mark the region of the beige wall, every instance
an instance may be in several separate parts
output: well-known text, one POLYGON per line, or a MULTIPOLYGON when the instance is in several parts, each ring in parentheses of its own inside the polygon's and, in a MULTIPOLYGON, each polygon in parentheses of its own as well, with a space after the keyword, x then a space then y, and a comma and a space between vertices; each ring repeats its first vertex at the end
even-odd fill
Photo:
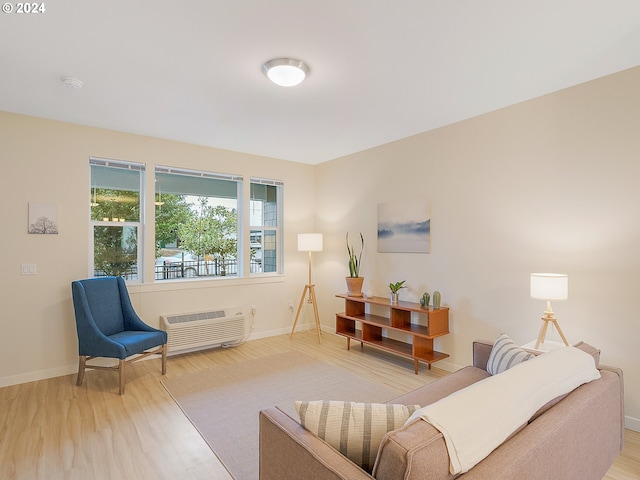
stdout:
POLYGON ((602 362, 622 367, 625 372, 628 425, 640 428, 640 385, 638 292, 640 285, 640 67, 625 72, 397 142, 319 165, 316 174, 318 228, 327 235, 317 282, 321 287, 321 311, 340 311, 344 306, 332 294, 345 290, 343 277, 348 273, 343 236, 348 229, 354 239, 360 230, 368 243, 362 272, 374 294, 387 295, 389 282, 406 279, 410 289, 401 291, 401 298, 417 300, 424 291, 439 290, 450 311, 451 334, 436 341, 439 348, 452 356, 440 365, 448 369, 471 363, 471 341, 479 337, 491 339, 504 331, 522 344, 536 338, 545 304, 529 297, 529 273, 541 270, 569 274, 569 300, 552 304, 569 342, 585 341, 602 348, 602 362), (376 253, 377 204, 392 201, 431 201, 432 254, 376 253))
MULTIPOLYGON (((2 249, 0 288, 2 294, 0 349, 0 386, 74 372, 77 361, 77 343, 71 298, 70 281, 88 276, 89 208, 88 202, 89 156, 144 162, 152 185, 155 164, 245 175, 245 188, 251 175, 285 181, 285 275, 267 279, 220 280, 132 285, 130 289, 134 306, 148 323, 157 325, 161 314, 197 311, 217 307, 241 305, 247 314, 247 327, 253 324, 252 337, 257 337, 288 332, 293 321, 287 301, 298 298, 300 286, 306 283, 306 255, 297 251, 297 232, 314 230, 313 166, 248 155, 0 112, 0 151, 4 175, 0 198, 2 249), (60 234, 56 235, 27 235, 28 202, 48 202, 57 204, 60 234), (38 275, 22 276, 20 272, 21 263, 36 263, 38 275), (251 304, 256 306, 255 319, 250 314, 251 304)), ((147 251, 145 272, 153 279, 154 239, 149 235, 145 240, 147 251)), ((149 191, 147 204, 149 221, 153 215, 153 192, 149 191)), ((306 314, 301 323, 312 321, 306 314)))
MULTIPOLYGON (((0 289, 2 293, 0 386, 74 372, 77 350, 69 283, 88 274, 88 157, 95 156, 147 163, 148 172, 160 164, 276 178, 285 180, 285 276, 265 282, 248 280, 139 285, 131 288, 135 306, 149 323, 157 323, 159 314, 199 310, 222 305, 258 306, 252 336, 256 337, 287 332, 293 321, 288 301, 297 302, 306 278, 306 255, 296 251, 296 233, 318 231, 325 233, 325 250, 314 255, 314 274, 323 326, 333 329, 335 312, 344 308, 334 294, 345 290, 343 277, 347 274, 344 234, 363 232, 367 242, 362 273, 367 277, 365 288, 385 296, 388 282, 406 279, 410 289, 401 291, 404 299, 416 299, 425 291, 441 290, 444 303, 451 308, 451 334, 436 341, 438 347, 452 356, 440 365, 449 370, 470 363, 470 342, 477 337, 492 338, 504 330, 521 344, 536 338, 544 303, 529 298, 529 273, 537 270, 569 273, 570 299, 553 305, 569 341, 583 340, 602 348, 602 361, 625 369, 627 425, 640 431, 640 365, 637 360, 638 323, 635 299, 640 289, 640 160, 640 95, 640 69, 634 69, 532 101, 314 167, 299 164, 0 112, 0 151, 3 160, 4 184, 0 192, 3 258, 0 264, 0 289), (377 203, 431 201, 432 254, 376 254, 377 203), (53 202, 59 206, 60 235, 26 235, 28 202, 53 202), (20 276, 20 263, 37 263, 38 275, 20 276)), ((310 322, 310 312, 304 312, 303 324, 310 322)))

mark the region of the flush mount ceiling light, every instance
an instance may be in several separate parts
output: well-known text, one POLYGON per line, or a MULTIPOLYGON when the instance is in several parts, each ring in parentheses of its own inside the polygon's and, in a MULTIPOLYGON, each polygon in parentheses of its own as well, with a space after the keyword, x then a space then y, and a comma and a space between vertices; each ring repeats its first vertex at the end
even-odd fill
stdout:
POLYGON ((287 58, 277 58, 267 61, 262 67, 263 71, 271 81, 278 85, 287 87, 297 85, 303 81, 310 73, 309 67, 303 62, 299 60, 287 58))
POLYGON ((70 77, 62 77, 61 80, 64 85, 68 88, 73 89, 82 89, 83 85, 82 81, 76 78, 70 77))

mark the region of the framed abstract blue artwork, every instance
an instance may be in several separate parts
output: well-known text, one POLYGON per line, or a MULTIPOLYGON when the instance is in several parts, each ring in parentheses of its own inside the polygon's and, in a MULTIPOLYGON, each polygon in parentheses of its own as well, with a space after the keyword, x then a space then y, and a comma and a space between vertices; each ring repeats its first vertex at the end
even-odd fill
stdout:
POLYGON ((378 252, 385 253, 430 253, 430 201, 418 202, 395 202, 378 204, 378 221, 377 238, 378 252))

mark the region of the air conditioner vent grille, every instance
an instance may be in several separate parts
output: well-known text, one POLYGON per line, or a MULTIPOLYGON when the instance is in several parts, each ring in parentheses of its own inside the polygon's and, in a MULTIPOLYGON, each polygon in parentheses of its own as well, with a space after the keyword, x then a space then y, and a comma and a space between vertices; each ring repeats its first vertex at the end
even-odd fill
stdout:
POLYGON ((213 311, 199 312, 195 313, 183 314, 175 315, 166 317, 168 322, 171 324, 189 322, 197 320, 213 319, 227 316, 225 310, 215 310, 213 311))

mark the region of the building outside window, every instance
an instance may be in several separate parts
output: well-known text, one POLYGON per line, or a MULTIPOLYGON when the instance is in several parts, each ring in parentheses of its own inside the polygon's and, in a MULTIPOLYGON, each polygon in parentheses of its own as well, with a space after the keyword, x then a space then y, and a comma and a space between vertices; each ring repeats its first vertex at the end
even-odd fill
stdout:
POLYGON ((283 182, 273 180, 257 178, 251 178, 249 214, 250 223, 251 273, 282 273, 282 258, 283 254, 282 235, 283 182))
POLYGON ((91 253, 90 276, 121 276, 128 280, 141 281, 142 236, 143 234, 141 201, 143 189, 144 165, 136 163, 90 158, 90 201, 91 253))

